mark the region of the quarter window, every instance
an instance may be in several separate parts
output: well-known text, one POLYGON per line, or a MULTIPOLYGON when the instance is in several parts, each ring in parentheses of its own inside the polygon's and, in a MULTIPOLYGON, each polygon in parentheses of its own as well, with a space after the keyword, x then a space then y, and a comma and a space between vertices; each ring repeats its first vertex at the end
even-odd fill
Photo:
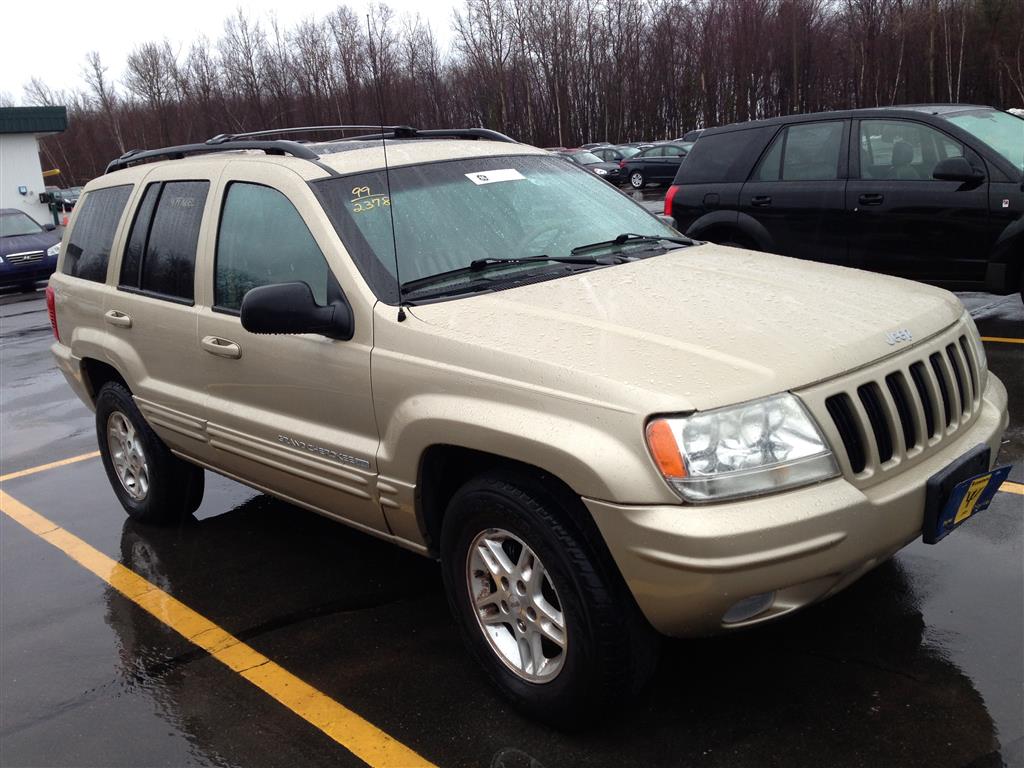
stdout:
POLYGON ((756 181, 803 181, 834 180, 839 178, 839 162, 842 144, 843 122, 839 121, 800 124, 788 126, 778 135, 753 176, 756 181))
POLYGON ((140 204, 128 241, 122 265, 121 286, 135 289, 161 297, 190 302, 194 299, 194 273, 199 234, 209 186, 208 181, 173 181, 150 184, 140 204))
POLYGON ((116 230, 131 192, 133 185, 121 185, 92 191, 85 195, 69 240, 63 264, 63 273, 75 277, 97 282, 105 282, 108 262, 116 230))
POLYGON ((937 164, 942 160, 952 157, 961 157, 965 154, 962 145, 934 128, 915 122, 900 120, 863 120, 860 124, 860 176, 865 179, 930 180, 937 164))
POLYGON ((239 310, 245 293, 253 288, 264 285, 301 281, 309 285, 317 302, 322 305, 327 304, 328 265, 322 253, 298 212, 285 195, 269 187, 237 181, 229 186, 223 207, 218 237, 215 272, 215 306, 220 309, 239 310))

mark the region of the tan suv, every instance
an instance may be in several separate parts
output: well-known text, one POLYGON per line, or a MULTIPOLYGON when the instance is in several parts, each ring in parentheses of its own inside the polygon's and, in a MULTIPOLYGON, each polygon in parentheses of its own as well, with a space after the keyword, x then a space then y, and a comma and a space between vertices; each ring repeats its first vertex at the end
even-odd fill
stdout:
POLYGON ((554 723, 577 724, 641 684, 654 668, 658 635, 696 636, 764 623, 834 594, 917 538, 936 541, 987 504, 1006 471, 993 468, 1007 417, 1005 388, 988 370, 976 327, 956 298, 941 289, 869 273, 690 241, 600 179, 547 153, 484 130, 420 131, 400 127, 381 135, 313 144, 242 136, 124 156, 87 187, 75 211, 48 291, 57 363, 78 395, 96 411, 98 441, 110 482, 129 515, 145 522, 172 523, 192 513, 202 499, 204 467, 439 560, 451 606, 471 652, 502 691, 523 708, 554 723))

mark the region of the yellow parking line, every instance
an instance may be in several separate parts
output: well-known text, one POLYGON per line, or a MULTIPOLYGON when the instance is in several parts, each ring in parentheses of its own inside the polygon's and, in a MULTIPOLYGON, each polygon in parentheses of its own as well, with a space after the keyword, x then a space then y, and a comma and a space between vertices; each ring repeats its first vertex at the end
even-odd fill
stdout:
POLYGON ((999 490, 1020 495, 1024 495, 1024 484, 1022 484, 1006 480, 1000 486, 999 490))
POLYGON ((1007 343, 1024 344, 1024 339, 1020 338, 1002 337, 995 337, 981 336, 982 341, 991 342, 1007 343))
POLYGON ((97 457, 101 454, 97 451, 92 452, 56 461, 50 463, 13 472, 0 476, 0 483, 41 472, 46 470, 60 467, 97 457))
MULTIPOLYGON (((331 738, 370 766, 433 766, 430 762, 368 721, 289 672, 248 645, 137 574, 94 548, 86 542, 0 490, 0 511, 58 549, 126 597, 331 738)), ((35 470, 62 465, 57 462, 35 470)))

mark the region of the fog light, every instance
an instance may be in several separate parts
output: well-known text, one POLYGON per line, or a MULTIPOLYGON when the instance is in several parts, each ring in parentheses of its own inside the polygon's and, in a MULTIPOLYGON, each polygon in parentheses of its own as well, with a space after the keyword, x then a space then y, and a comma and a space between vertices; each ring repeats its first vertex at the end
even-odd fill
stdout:
POLYGON ((755 595, 742 599, 730 607, 722 617, 723 624, 733 624, 743 622, 753 618, 770 607, 775 597, 775 591, 755 595))

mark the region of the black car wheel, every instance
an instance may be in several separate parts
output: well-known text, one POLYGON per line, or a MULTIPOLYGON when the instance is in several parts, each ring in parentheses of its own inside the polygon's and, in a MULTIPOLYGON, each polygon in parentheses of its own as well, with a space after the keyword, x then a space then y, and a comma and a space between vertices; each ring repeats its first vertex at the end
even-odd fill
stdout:
POLYGON ((442 523, 441 562, 448 599, 467 647, 494 684, 516 707, 557 727, 573 727, 614 711, 614 705, 642 684, 653 671, 657 642, 652 630, 638 618, 636 606, 624 596, 599 557, 573 525, 559 500, 532 478, 493 473, 469 481, 453 496, 442 523))
POLYGON ((204 490, 204 469, 175 457, 145 420, 127 388, 119 382, 108 382, 101 387, 96 399, 96 428, 101 457, 110 483, 118 499, 131 518, 143 523, 164 524, 176 523, 192 514, 201 502, 204 490))

